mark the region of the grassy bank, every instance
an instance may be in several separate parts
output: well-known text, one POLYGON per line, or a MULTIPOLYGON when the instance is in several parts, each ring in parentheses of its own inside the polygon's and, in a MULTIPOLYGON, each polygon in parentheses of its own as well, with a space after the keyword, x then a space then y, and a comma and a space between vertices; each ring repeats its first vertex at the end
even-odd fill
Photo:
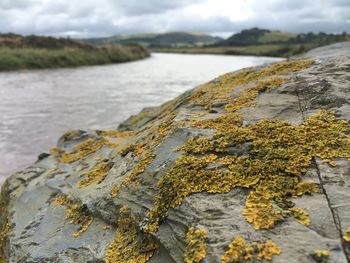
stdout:
POLYGON ((248 46, 222 47, 212 47, 190 48, 162 48, 152 49, 151 52, 171 53, 194 54, 210 54, 233 55, 261 56, 282 57, 288 57, 306 52, 316 47, 316 44, 268 44, 266 45, 252 45, 248 46))
POLYGON ((58 39, 43 37, 24 37, 15 35, 0 36, 0 71, 4 71, 28 69, 40 69, 83 66, 116 63, 132 61, 148 57, 149 53, 146 49, 138 45, 115 46, 108 46, 96 47, 65 39, 58 39))

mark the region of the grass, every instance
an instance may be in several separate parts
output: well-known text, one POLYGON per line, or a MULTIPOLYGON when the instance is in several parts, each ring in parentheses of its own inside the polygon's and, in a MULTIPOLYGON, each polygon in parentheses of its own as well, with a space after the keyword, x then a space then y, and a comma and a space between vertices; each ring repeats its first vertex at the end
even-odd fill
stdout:
POLYGON ((72 67, 116 63, 132 61, 144 58, 149 56, 148 51, 140 46, 136 45, 130 45, 126 46, 106 46, 98 48, 94 48, 89 50, 77 47, 72 47, 60 49, 35 48, 29 47, 14 48, 4 47, 0 47, 0 71, 4 71, 30 69, 42 69, 68 67, 72 67))
POLYGON ((234 55, 243 55, 260 56, 283 57, 288 57, 306 52, 314 48, 318 47, 318 45, 314 43, 308 44, 274 44, 256 45, 236 47, 213 47, 191 48, 164 48, 152 49, 153 52, 172 53, 195 54, 211 54, 234 55))

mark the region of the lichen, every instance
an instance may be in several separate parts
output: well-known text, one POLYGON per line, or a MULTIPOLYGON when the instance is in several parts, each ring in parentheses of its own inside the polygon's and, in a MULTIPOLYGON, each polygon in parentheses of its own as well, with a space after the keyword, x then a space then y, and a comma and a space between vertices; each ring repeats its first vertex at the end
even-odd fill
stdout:
POLYGON ((108 162, 108 160, 104 161, 96 164, 90 171, 85 172, 81 174, 81 177, 86 177, 82 181, 78 182, 76 186, 78 189, 81 188, 86 187, 94 183, 99 184, 104 180, 107 175, 109 171, 113 166, 114 162, 108 162))
POLYGON ((150 235, 139 233, 137 227, 136 220, 136 216, 130 212, 127 206, 125 206, 120 209, 117 224, 115 239, 108 247, 106 253, 106 263, 144 263, 148 261, 153 255, 158 248, 157 244, 150 235))
POLYGON ((72 130, 74 131, 69 131, 65 133, 62 137, 64 140, 64 141, 68 141, 72 140, 81 136, 81 131, 77 130, 72 130))
POLYGON ((130 144, 119 150, 118 152, 121 156, 125 156, 129 153, 131 152, 132 153, 132 157, 136 157, 140 155, 144 152, 146 143, 140 144, 142 143, 137 143, 139 144, 130 144))
POLYGON ((186 248, 184 258, 185 256, 185 263, 195 263, 199 262, 206 257, 206 243, 205 243, 207 236, 207 231, 203 229, 196 229, 192 227, 188 230, 187 235, 187 246, 186 248))
POLYGON ((350 228, 349 226, 343 235, 343 239, 347 242, 350 242, 350 228))
POLYGON ((246 242, 244 238, 238 235, 229 245, 228 249, 222 257, 221 262, 224 263, 236 263, 253 260, 261 260, 259 261, 266 260, 271 261, 273 256, 274 255, 279 255, 282 251, 276 244, 270 240, 268 240, 264 243, 254 242, 250 244, 246 242))
POLYGON ((96 131, 96 132, 99 136, 106 137, 115 138, 119 138, 124 139, 132 137, 134 134, 135 133, 131 131, 127 131, 123 132, 118 130, 108 130, 106 131, 96 131))
POLYGON ((113 148, 119 146, 120 144, 121 143, 111 141, 107 138, 103 137, 100 137, 96 138, 89 138, 76 145, 70 152, 65 152, 61 155, 60 160, 64 163, 72 163, 76 161, 80 160, 89 155, 99 150, 103 147, 105 146, 113 148))
POLYGON ((328 262, 329 256, 330 258, 331 252, 328 250, 316 250, 313 254, 312 256, 314 260, 318 263, 324 263, 328 262))
MULTIPOLYGON (((167 217, 168 210, 179 205, 185 197, 190 194, 199 192, 220 193, 227 192, 236 187, 242 187, 252 189, 247 199, 246 208, 243 213, 256 229, 270 228, 289 216, 294 216, 301 224, 310 225, 307 213, 299 208, 293 208, 294 204, 289 198, 319 192, 319 187, 314 183, 301 181, 302 176, 310 166, 313 158, 318 157, 324 160, 339 157, 349 157, 349 140, 346 134, 350 126, 344 121, 337 121, 331 113, 323 111, 311 117, 303 125, 295 126, 279 120, 264 120, 256 124, 244 126, 242 115, 236 111, 243 108, 254 106, 254 102, 259 93, 268 92, 284 83, 289 78, 279 75, 297 71, 308 67, 314 62, 301 60, 278 63, 257 70, 249 69, 242 70, 235 74, 226 74, 215 81, 205 85, 196 90, 182 104, 201 105, 210 110, 215 103, 223 103, 228 113, 199 120, 190 120, 181 124, 200 129, 216 129, 214 136, 198 136, 190 139, 182 146, 177 149, 184 152, 165 176, 159 180, 157 185, 158 191, 153 208, 149 211, 145 230, 151 232, 157 231, 160 223, 167 217), (246 152, 235 154, 234 147, 246 145, 246 152), (235 88, 241 85, 248 86, 235 97, 233 96, 235 88), (274 207, 274 202, 278 207, 274 207)), ((136 175, 140 174, 137 164, 126 178, 126 182, 132 182, 136 175)), ((150 135, 155 130, 159 129, 159 136, 153 138, 154 145, 158 145, 163 137, 160 125, 157 129, 151 128, 150 135)), ((154 148, 147 143, 141 148, 147 153, 153 153, 154 148)), ((114 187, 116 194, 124 184, 114 187)), ((172 116, 168 115, 171 121, 175 115, 173 111, 172 116)), ((141 174, 146 166, 141 165, 141 174)), ((206 117, 201 114, 192 117, 206 117)), ((165 112, 161 116, 168 116, 165 112)))
MULTIPOLYGON (((336 165, 334 158, 341 157, 350 158, 350 125, 345 121, 337 120, 331 112, 323 111, 309 117, 302 125, 293 125, 281 120, 263 120, 257 123, 246 125, 239 110, 255 106, 255 101, 260 93, 271 91, 289 80, 288 74, 307 68, 315 62, 308 60, 292 60, 273 64, 265 67, 245 69, 233 74, 227 74, 195 90, 188 96, 183 97, 180 101, 171 101, 161 106, 158 116, 152 117, 145 125, 138 127, 132 132, 111 131, 97 132, 99 137, 87 139, 73 148, 71 152, 56 151, 62 162, 69 163, 79 160, 97 151, 105 146, 118 148, 114 153, 125 157, 129 165, 122 182, 116 183, 111 192, 112 196, 116 197, 122 188, 139 186, 142 182, 142 175, 155 158, 156 149, 176 128, 176 119, 179 105, 204 107, 205 111, 180 122, 183 127, 189 127, 198 133, 205 128, 211 131, 189 139, 185 144, 175 150, 183 152, 169 170, 157 183, 157 192, 153 206, 142 223, 142 231, 138 229, 137 218, 126 206, 119 211, 115 241, 108 247, 106 254, 106 262, 147 262, 158 248, 150 233, 157 231, 161 223, 166 219, 169 210, 181 204, 188 195, 201 192, 216 193, 226 193, 237 187, 246 188, 249 193, 246 199, 246 207, 242 212, 246 219, 256 229, 269 229, 291 216, 307 227, 311 222, 306 211, 294 206, 293 199, 306 194, 319 193, 320 189, 316 183, 304 181, 303 176, 311 165, 313 158, 318 157, 332 166, 336 165), (110 138, 129 139, 122 143, 109 140, 110 138), (246 86, 241 92, 237 89, 246 86), (218 106, 222 108, 217 111, 218 106)), ((273 255, 282 253, 276 244, 269 240, 263 243, 254 242, 248 245, 242 237, 237 237, 230 245, 228 250, 222 258, 222 262, 240 262, 246 260, 271 260, 273 255)), ((198 262, 205 257, 205 232, 191 227, 187 235, 188 246, 185 253, 185 262, 198 262)), ((77 184, 87 185, 100 182, 106 177, 105 166, 98 167, 100 163, 88 172, 84 173, 85 179, 77 184)), ((139 122, 148 114, 144 112, 129 120, 132 125, 139 122)), ((71 209, 70 216, 80 210, 79 205, 72 209, 73 203, 66 207, 71 209)))
POLYGON ((251 68, 243 69, 235 73, 229 73, 221 76, 216 80, 203 85, 199 88, 195 90, 187 100, 189 104, 196 105, 201 105, 210 110, 216 103, 234 103, 227 106, 227 110, 231 111, 236 110, 242 107, 249 106, 259 92, 267 91, 276 87, 286 79, 279 75, 298 71, 307 68, 315 62, 311 60, 291 60, 271 64, 268 66, 260 68, 251 68), (241 86, 245 86, 251 83, 255 83, 255 87, 248 89, 237 99, 232 98, 232 95, 237 87, 241 86), (272 80, 267 79, 272 77, 272 80))
POLYGON ((89 227, 93 221, 93 217, 90 214, 85 207, 78 204, 73 201, 70 195, 60 195, 52 202, 56 206, 65 206, 67 209, 65 217, 65 221, 70 219, 70 224, 76 225, 80 225, 79 226, 78 230, 73 233, 72 236, 74 237, 78 237, 83 233, 88 230, 89 227))
POLYGON ((290 208, 289 211, 294 218, 296 218, 299 222, 300 223, 306 226, 309 226, 310 224, 310 219, 308 213, 306 212, 302 209, 297 207, 292 207, 294 208, 290 208))
POLYGON ((122 183, 115 184, 111 191, 111 196, 115 197, 118 195, 121 188, 131 185, 132 186, 136 186, 140 184, 137 177, 144 172, 147 166, 153 161, 156 156, 154 152, 160 143, 170 134, 174 131, 175 127, 173 124, 174 119, 176 116, 177 112, 174 112, 168 115, 165 115, 154 128, 148 131, 146 135, 142 138, 141 142, 131 144, 120 150, 119 152, 123 157, 130 152, 132 152, 132 157, 137 157, 139 158, 136 163, 133 167, 127 174, 124 178, 122 183))
POLYGON ((50 149, 50 153, 54 155, 57 155, 61 153, 61 149, 57 147, 52 148, 50 149))
POLYGON ((129 121, 130 125, 134 125, 136 124, 147 117, 148 116, 148 112, 146 111, 142 111, 142 112, 138 114, 131 117, 129 121))
MULTIPOLYGON (((179 205, 186 196, 193 193, 203 192, 214 193, 222 193, 230 191, 235 187, 249 188, 254 190, 249 195, 246 202, 247 207, 243 212, 248 222, 253 223, 256 229, 273 228, 277 222, 282 221, 288 216, 294 216, 305 225, 309 224, 307 214, 298 209, 286 210, 273 208, 274 200, 286 200, 290 197, 295 197, 320 191, 315 183, 301 181, 302 176, 310 166, 314 156, 324 159, 340 157, 350 158, 350 140, 347 134, 350 130, 350 126, 346 121, 336 120, 332 112, 320 111, 306 120, 302 125, 295 126, 280 120, 265 120, 246 126, 237 123, 227 124, 226 118, 219 118, 224 122, 218 125, 218 119, 212 122, 217 131, 213 138, 202 137, 191 139, 179 149, 185 152, 175 163, 166 175, 160 179, 154 207, 149 213, 149 231, 156 231, 160 222, 166 218, 168 210, 179 205), (241 144, 249 144, 249 152, 242 154, 230 153, 230 148, 241 144), (214 152, 221 153, 221 157, 208 163, 206 157, 214 152), (195 140, 201 142, 196 145, 195 140)), ((203 127, 208 127, 208 123, 203 127)))
POLYGON ((236 111, 245 107, 250 107, 255 105, 254 102, 257 97, 259 93, 266 91, 271 91, 271 90, 280 86, 284 83, 285 78, 279 77, 275 77, 264 80, 260 80, 257 84, 252 87, 247 88, 242 91, 240 96, 236 98, 230 103, 228 103, 225 107, 225 108, 228 112, 232 112, 236 111))
POLYGON ((9 190, 10 192, 9 182, 5 181, 1 189, 0 198, 0 263, 3 263, 8 262, 6 250, 6 243, 10 232, 12 228, 12 224, 11 224, 9 211, 10 195, 9 190))
POLYGON ((6 221, 5 224, 4 222, 0 228, 0 263, 4 263, 8 261, 6 261, 5 252, 5 242, 8 234, 10 230, 10 226, 6 221))

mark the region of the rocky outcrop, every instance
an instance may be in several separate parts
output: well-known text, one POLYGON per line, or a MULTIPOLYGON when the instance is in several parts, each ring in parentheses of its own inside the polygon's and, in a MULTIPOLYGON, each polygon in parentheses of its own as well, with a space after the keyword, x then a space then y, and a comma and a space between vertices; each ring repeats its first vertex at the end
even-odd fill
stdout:
POLYGON ((211 262, 251 262, 271 260, 275 262, 349 262, 350 256, 350 139, 349 135, 350 97, 350 46, 345 44, 335 53, 322 50, 313 52, 306 57, 226 74, 183 95, 159 107, 147 109, 125 121, 116 131, 73 131, 62 136, 50 155, 42 155, 34 165, 10 177, 3 186, 1 195, 0 262, 211 262))

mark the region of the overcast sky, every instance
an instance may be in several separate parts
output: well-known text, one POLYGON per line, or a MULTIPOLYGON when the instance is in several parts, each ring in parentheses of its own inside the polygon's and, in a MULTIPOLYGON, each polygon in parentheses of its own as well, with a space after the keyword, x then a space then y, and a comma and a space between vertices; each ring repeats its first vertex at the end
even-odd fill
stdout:
POLYGON ((216 35, 227 35, 247 28, 256 27, 295 32, 321 31, 328 32, 350 32, 350 0, 0 0, 0 32, 14 32, 24 34, 37 34, 70 36, 75 37, 95 37, 121 34, 178 31, 204 32, 216 35))

